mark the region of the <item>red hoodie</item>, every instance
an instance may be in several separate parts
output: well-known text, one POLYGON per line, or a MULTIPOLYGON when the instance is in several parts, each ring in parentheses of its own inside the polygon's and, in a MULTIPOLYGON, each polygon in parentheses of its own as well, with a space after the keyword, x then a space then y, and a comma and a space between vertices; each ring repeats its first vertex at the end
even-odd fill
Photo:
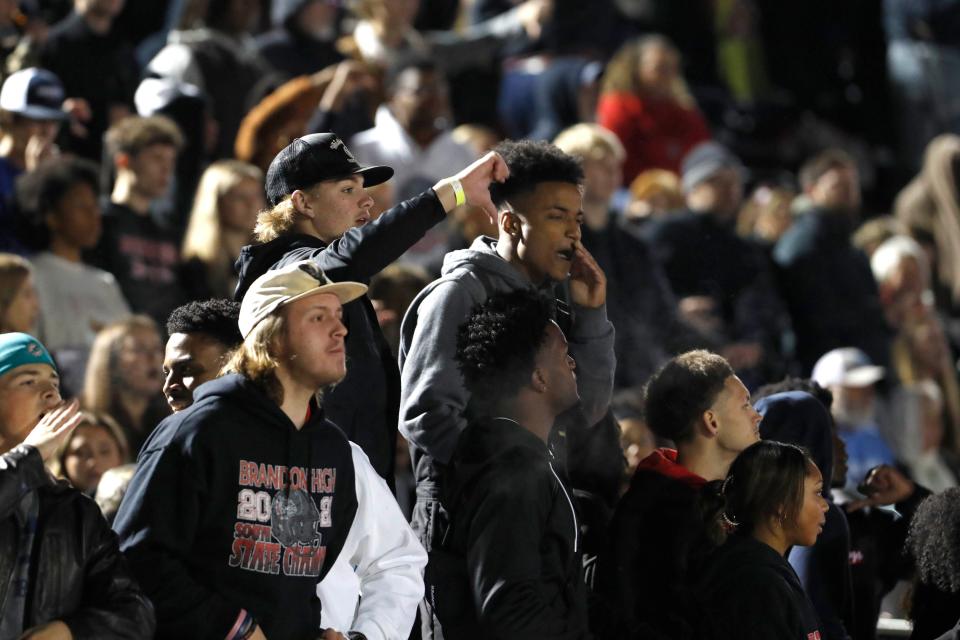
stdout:
POLYGON ((665 476, 678 480, 688 485, 698 491, 707 481, 699 475, 693 473, 683 466, 677 463, 678 452, 674 449, 664 448, 658 448, 638 464, 638 469, 644 469, 653 471, 665 476))

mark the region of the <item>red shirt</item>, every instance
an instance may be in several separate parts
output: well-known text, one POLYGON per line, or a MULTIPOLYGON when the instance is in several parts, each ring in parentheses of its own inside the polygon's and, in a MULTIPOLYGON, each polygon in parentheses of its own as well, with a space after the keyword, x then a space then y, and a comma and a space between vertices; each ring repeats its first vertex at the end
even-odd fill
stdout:
POLYGON ((687 484, 692 488, 698 490, 706 484, 707 480, 698 475, 693 473, 683 466, 677 463, 678 452, 673 449, 661 448, 656 450, 638 464, 638 469, 645 469, 654 471, 668 477, 676 479, 687 484))
POLYGON ((626 149, 626 158, 623 169, 624 184, 628 185, 642 171, 653 168, 667 169, 679 174, 682 160, 688 151, 698 144, 710 138, 710 132, 703 117, 696 108, 686 108, 671 100, 664 99, 644 98, 628 93, 610 93, 600 97, 597 108, 597 122, 616 134, 626 149))

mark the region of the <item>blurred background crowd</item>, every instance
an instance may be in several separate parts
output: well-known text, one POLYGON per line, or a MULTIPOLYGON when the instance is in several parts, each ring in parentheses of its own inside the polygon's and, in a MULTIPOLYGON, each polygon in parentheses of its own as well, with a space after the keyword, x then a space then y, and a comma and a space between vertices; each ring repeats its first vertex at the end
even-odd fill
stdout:
MULTIPOLYGON (((834 394, 833 415, 850 456, 847 490, 875 464, 896 463, 933 492, 960 484, 960 81, 960 1, 952 0, 589 0, 0 0, 0 331, 24 331, 40 337, 58 362, 66 394, 79 395, 89 416, 62 453, 58 472, 91 493, 106 470, 131 460, 150 431, 169 411, 163 390, 165 328, 170 311, 192 300, 233 297, 235 262, 264 207, 263 174, 275 154, 297 136, 326 130, 338 133, 361 163, 394 167, 394 179, 371 190, 376 215, 465 166, 505 138, 547 139, 584 162, 583 241, 609 279, 608 313, 616 329, 616 402, 627 460, 634 465, 659 444, 643 422, 640 391, 647 378, 672 354, 702 346, 725 356, 750 389, 791 376, 811 377, 834 394)), ((463 207, 373 281, 370 293, 385 333, 396 349, 403 312, 418 292, 438 274, 444 255, 496 230, 482 211, 463 207)), ((409 508, 412 486, 405 446, 400 441, 397 485, 401 504, 409 508)))

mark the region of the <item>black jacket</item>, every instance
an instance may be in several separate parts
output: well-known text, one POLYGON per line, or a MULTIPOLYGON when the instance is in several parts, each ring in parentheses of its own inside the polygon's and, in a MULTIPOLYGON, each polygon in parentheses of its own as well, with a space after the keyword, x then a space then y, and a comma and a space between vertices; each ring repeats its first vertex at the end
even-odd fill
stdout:
POLYGON ((704 520, 704 481, 675 463, 673 451, 658 451, 643 461, 632 478, 630 487, 621 499, 609 528, 609 544, 600 557, 599 577, 600 593, 609 611, 593 615, 596 620, 595 631, 604 630, 604 636, 642 640, 664 638, 682 640, 707 638, 709 625, 704 625, 701 609, 697 604, 693 587, 700 568, 707 554, 714 546, 704 520))
POLYGON ((428 570, 428 595, 432 594, 445 637, 469 640, 476 638, 507 639, 569 640, 591 638, 587 628, 586 593, 582 570, 578 524, 571 495, 551 466, 547 445, 511 420, 496 418, 470 425, 463 431, 442 488, 441 502, 451 515, 451 524, 440 550, 435 547, 428 570))
POLYGON ((803 213, 777 243, 773 254, 778 270, 781 293, 788 307, 796 336, 796 356, 806 373, 810 372, 817 359, 826 352, 839 347, 855 346, 865 351, 875 365, 888 365, 891 336, 881 308, 878 291, 867 257, 850 243, 854 224, 848 215, 813 209, 803 213))
POLYGON ((699 589, 701 601, 707 606, 715 630, 720 638, 734 640, 814 640, 820 637, 818 618, 796 574, 786 559, 769 546, 746 535, 733 535, 711 558, 702 574, 699 589))
POLYGON ((2 608, 7 599, 21 532, 17 511, 22 499, 34 491, 39 499, 38 523, 33 544, 31 574, 23 627, 28 628, 58 619, 65 622, 75 639, 128 638, 132 640, 152 637, 155 623, 153 608, 134 581, 118 548, 116 538, 93 501, 64 482, 54 482, 45 469, 39 453, 34 447, 20 446, 0 457, 0 619, 5 613, 2 608))
POLYGON ((299 429, 261 389, 244 377, 233 373, 199 386, 192 406, 164 420, 141 450, 136 471, 114 522, 131 567, 157 608, 158 638, 225 638, 243 608, 251 612, 271 640, 314 638, 319 627, 320 605, 315 588, 339 555, 356 514, 357 500, 353 461, 349 442, 314 404, 307 422, 299 429))
MULTIPOLYGON (((425 232, 446 216, 434 192, 430 190, 387 211, 376 220, 362 227, 350 229, 339 239, 328 245, 318 238, 300 234, 285 235, 267 243, 244 247, 235 265, 239 276, 235 299, 240 300, 255 279, 269 270, 310 258, 334 281, 355 281, 365 283, 400 256, 423 236, 425 232)), ((324 407, 328 418, 343 430, 349 439, 361 447, 378 473, 393 487, 394 456, 399 410, 400 383, 397 363, 381 331, 370 298, 365 296, 344 306, 344 322, 348 330, 346 345, 349 366, 346 378, 324 396, 324 407)))

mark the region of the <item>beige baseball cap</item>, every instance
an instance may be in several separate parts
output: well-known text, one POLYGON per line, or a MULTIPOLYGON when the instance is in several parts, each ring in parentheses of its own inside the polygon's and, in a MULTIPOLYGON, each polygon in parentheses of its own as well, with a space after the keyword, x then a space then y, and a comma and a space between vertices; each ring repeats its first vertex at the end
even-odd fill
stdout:
POLYGON ((316 264, 309 260, 304 260, 264 273, 251 284, 242 301, 238 323, 241 334, 245 338, 264 319, 283 306, 309 296, 326 293, 336 295, 343 305, 364 295, 368 286, 355 282, 332 282, 316 264))

